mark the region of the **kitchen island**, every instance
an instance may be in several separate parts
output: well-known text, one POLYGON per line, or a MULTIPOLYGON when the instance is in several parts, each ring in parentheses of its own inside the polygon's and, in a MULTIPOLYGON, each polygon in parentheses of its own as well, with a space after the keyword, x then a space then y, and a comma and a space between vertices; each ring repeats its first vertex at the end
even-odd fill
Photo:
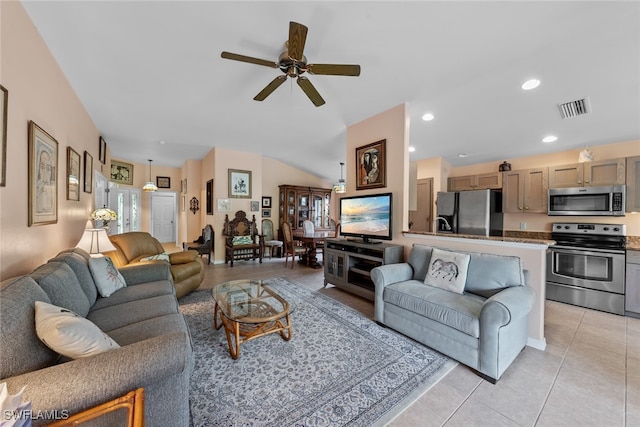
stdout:
POLYGON ((556 242, 547 238, 548 233, 524 233, 514 236, 506 232, 507 236, 484 236, 460 234, 424 232, 403 231, 403 242, 410 250, 411 244, 420 244, 448 249, 475 252, 517 256, 521 258, 524 267, 528 272, 528 285, 532 287, 536 294, 536 301, 529 317, 529 335, 527 345, 537 349, 543 350, 547 347, 544 332, 544 313, 546 293, 546 256, 548 247, 556 242))

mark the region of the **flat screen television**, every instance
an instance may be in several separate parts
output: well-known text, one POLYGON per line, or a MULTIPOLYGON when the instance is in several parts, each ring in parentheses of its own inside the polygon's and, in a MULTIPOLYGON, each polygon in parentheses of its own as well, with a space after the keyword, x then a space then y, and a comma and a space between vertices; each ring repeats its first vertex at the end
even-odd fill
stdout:
POLYGON ((340 199, 339 208, 340 230, 340 234, 344 236, 360 238, 366 243, 372 243, 372 239, 388 240, 392 240, 392 193, 384 193, 359 196, 344 197, 340 199))

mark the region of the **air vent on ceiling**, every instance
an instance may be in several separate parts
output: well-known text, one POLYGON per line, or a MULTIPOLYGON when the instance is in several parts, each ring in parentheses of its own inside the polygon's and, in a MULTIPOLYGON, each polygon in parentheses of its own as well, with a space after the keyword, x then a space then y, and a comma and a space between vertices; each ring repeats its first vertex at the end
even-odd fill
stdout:
POLYGON ((577 116, 587 114, 591 112, 590 102, 588 97, 565 103, 558 104, 559 109, 563 119, 577 116))

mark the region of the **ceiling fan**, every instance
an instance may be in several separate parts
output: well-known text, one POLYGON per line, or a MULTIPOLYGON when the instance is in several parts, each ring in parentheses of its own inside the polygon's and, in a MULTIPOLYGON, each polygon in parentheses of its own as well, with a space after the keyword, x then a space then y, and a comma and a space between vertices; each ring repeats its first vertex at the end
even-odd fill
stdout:
POLYGON ((312 84, 309 79, 301 75, 306 72, 318 75, 360 76, 360 65, 334 64, 307 64, 307 59, 303 54, 308 28, 300 23, 290 22, 289 31, 289 37, 285 45, 285 50, 280 55, 277 62, 246 56, 224 51, 220 54, 222 58, 255 64, 273 68, 278 68, 286 75, 280 75, 273 80, 253 98, 257 101, 262 101, 280 86, 288 77, 297 78, 297 83, 315 106, 318 107, 324 104, 324 100, 312 84))

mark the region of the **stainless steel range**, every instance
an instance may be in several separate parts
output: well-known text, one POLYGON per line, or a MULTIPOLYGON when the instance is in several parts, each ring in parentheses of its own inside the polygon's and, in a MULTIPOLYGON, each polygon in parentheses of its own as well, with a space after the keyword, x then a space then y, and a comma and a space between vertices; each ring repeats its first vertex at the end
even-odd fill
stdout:
POLYGON ((621 315, 625 315, 625 265, 626 225, 620 224, 554 223, 552 229, 552 239, 556 241, 556 245, 550 247, 547 257, 546 292, 547 299, 558 301, 621 315))

